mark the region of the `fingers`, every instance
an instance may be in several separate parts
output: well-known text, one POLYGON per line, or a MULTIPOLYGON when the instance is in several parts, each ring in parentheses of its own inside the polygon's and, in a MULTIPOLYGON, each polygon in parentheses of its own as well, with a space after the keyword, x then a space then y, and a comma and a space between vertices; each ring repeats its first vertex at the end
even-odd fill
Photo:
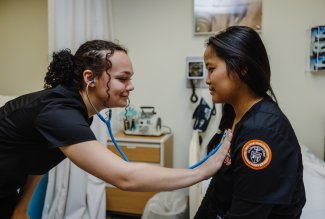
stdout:
POLYGON ((219 150, 221 155, 224 156, 226 156, 227 152, 228 153, 231 143, 231 142, 233 135, 232 131, 229 129, 228 128, 226 138, 224 140, 222 144, 222 145, 219 150))
POLYGON ((229 142, 232 140, 233 134, 231 130, 232 129, 227 129, 227 135, 226 140, 227 138, 229 142))
POLYGON ((233 134, 232 133, 230 129, 228 131, 227 129, 227 134, 221 146, 217 152, 211 157, 207 160, 203 166, 204 170, 206 173, 206 179, 214 175, 221 167, 228 152, 230 147, 233 134))

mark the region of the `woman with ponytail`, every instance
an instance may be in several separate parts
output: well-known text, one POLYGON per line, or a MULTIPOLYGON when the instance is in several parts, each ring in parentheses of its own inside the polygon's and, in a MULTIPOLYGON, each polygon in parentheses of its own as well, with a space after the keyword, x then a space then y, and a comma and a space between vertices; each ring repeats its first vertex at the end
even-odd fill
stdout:
POLYGON ((67 157, 78 166, 93 175, 123 190, 136 191, 156 191, 173 190, 189 186, 212 176, 220 167, 230 146, 231 134, 229 134, 220 151, 210 158, 203 164, 194 170, 166 168, 148 164, 126 162, 104 147, 96 139, 90 128, 93 115, 106 108, 123 107, 127 106, 129 93, 134 89, 131 79, 133 75, 132 63, 127 54, 127 50, 118 44, 101 40, 93 40, 82 44, 74 55, 67 49, 54 53, 45 78, 44 90, 24 95, 6 103, 0 110, 0 219, 16 218, 23 219, 28 218, 27 211, 28 203, 41 176, 67 157))
POLYGON ((208 71, 206 82, 208 86, 214 103, 223 103, 223 113, 217 133, 211 140, 208 146, 208 150, 212 150, 222 137, 225 130, 229 129, 233 131, 231 146, 220 170, 213 176, 205 196, 195 217, 197 219, 234 219, 290 219, 299 218, 306 200, 303 181, 303 173, 302 158, 299 144, 293 129, 288 120, 279 107, 270 84, 271 72, 267 53, 261 38, 252 28, 241 26, 233 26, 208 39, 204 57, 205 64, 208 71))

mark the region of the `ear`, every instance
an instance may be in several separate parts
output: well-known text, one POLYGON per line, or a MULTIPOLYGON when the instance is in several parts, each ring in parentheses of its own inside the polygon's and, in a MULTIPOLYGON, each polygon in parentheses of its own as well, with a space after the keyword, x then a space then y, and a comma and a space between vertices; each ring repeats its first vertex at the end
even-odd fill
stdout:
POLYGON ((89 87, 94 87, 95 85, 95 79, 92 71, 90 70, 85 70, 83 73, 83 79, 85 84, 91 86, 89 87))
POLYGON ((240 73, 243 78, 246 77, 248 70, 248 69, 246 66, 240 73))

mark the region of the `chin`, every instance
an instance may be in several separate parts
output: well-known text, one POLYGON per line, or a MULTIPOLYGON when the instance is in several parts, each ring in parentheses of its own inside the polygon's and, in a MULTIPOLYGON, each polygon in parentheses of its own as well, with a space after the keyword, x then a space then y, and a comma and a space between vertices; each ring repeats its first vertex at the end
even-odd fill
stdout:
POLYGON ((106 102, 105 105, 107 108, 119 108, 126 107, 128 105, 128 101, 127 100, 123 101, 125 100, 120 100, 118 101, 114 101, 114 103, 110 102, 111 103, 106 102))
POLYGON ((216 97, 212 97, 212 102, 215 104, 222 103, 222 100, 221 99, 216 97))
POLYGON ((127 101, 123 102, 125 101, 121 102, 117 107, 125 107, 129 104, 128 103, 127 101))
POLYGON ((106 108, 124 108, 128 105, 126 104, 115 104, 117 105, 112 105, 106 108))

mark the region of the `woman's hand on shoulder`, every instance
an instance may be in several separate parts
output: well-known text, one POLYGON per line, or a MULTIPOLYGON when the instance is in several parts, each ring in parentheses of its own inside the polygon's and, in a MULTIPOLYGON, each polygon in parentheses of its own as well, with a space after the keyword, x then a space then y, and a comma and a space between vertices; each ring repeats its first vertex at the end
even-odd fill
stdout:
POLYGON ((219 171, 229 150, 231 143, 232 137, 233 135, 231 130, 229 128, 227 131, 227 134, 224 140, 223 141, 222 145, 216 153, 215 153, 206 161, 199 167, 203 172, 204 170, 204 178, 207 179, 213 176, 217 172, 219 171))

